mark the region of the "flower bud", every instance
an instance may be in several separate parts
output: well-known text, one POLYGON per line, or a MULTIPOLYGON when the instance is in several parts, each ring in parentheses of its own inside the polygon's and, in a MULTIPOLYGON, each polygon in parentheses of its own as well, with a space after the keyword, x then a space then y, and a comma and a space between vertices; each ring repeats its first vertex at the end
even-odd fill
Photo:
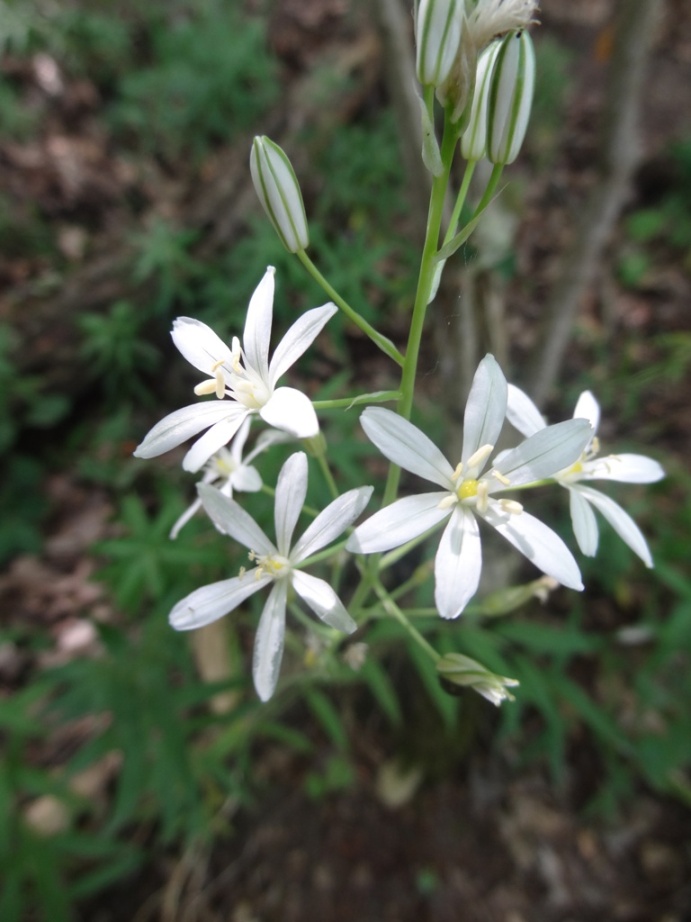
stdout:
POLYGON ((526 31, 507 35, 500 44, 492 74, 488 103, 487 158, 495 164, 508 164, 513 162, 517 156, 523 141, 528 123, 534 90, 535 60, 533 43, 526 31))
POLYGON ((464 8, 463 0, 420 0, 416 23, 417 54, 416 59, 417 74, 420 84, 438 86, 446 80, 454 63, 460 41, 463 22, 464 8))
POLYGON ((469 687, 498 707, 504 700, 513 700, 513 695, 506 689, 519 685, 518 681, 510 678, 498 675, 492 672, 478 662, 460 653, 447 653, 438 660, 436 666, 442 682, 452 695, 456 687, 469 687))
POLYGON ((309 243, 309 237, 304 206, 298 181, 289 159, 281 148, 267 137, 263 136, 254 138, 250 160, 250 170, 254 186, 261 203, 284 246, 293 253, 306 249, 309 243))
POLYGON ((494 65, 501 43, 492 43, 480 56, 477 67, 474 92, 468 124, 461 138, 461 151, 464 158, 469 161, 476 161, 481 159, 485 156, 487 141, 487 112, 489 92, 494 65))

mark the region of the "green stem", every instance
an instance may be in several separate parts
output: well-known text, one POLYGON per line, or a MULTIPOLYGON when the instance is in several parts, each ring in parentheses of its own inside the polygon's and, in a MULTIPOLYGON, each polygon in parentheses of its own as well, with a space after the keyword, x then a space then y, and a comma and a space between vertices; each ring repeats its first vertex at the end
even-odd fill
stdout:
POLYGON ((415 641, 432 659, 435 663, 442 657, 437 652, 418 630, 411 624, 403 612, 395 603, 381 583, 376 582, 374 586, 375 591, 387 613, 400 622, 406 631, 415 641))
POLYGON ((330 469, 324 452, 319 452, 317 455, 317 460, 323 475, 326 481, 332 496, 335 500, 338 498, 340 494, 334 478, 330 469))
POLYGON ((485 208, 493 196, 504 169, 504 164, 495 164, 492 171, 491 175, 482 197, 476 207, 471 218, 471 222, 485 208))
MULTIPOLYGON (((442 174, 433 180, 428 217, 426 236, 423 249, 417 288, 406 352, 401 375, 400 397, 397 409, 399 414, 409 420, 412 410, 417 369, 427 307, 429 302, 436 269, 435 257, 438 247, 445 200, 453 158, 457 143, 457 134, 446 114, 441 149, 441 155, 444 168, 442 174)), ((391 463, 382 505, 388 505, 396 498, 400 477, 400 467, 391 463)))
POLYGON ((399 400, 400 396, 400 391, 382 391, 359 395, 352 397, 323 400, 316 400, 312 401, 313 407, 317 410, 324 410, 344 408, 348 409, 366 403, 380 403, 399 400))
POLYGON ((405 362, 403 356, 391 341, 380 333, 346 302, 330 284, 326 278, 322 275, 304 250, 300 250, 296 254, 309 273, 326 292, 332 300, 355 325, 360 329, 387 355, 400 366, 405 362))
POLYGON ((478 161, 468 161, 464 173, 461 185, 454 207, 451 219, 443 241, 444 245, 448 243, 455 234, 459 223, 461 214, 476 165, 478 161))

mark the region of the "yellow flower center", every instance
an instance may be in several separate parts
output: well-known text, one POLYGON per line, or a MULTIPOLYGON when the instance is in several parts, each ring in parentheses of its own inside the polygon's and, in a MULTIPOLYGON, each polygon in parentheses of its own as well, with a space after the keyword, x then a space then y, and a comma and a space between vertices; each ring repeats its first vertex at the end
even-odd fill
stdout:
POLYGON ((457 489, 457 495, 460 500, 466 500, 477 496, 479 483, 477 479, 465 479, 457 489))

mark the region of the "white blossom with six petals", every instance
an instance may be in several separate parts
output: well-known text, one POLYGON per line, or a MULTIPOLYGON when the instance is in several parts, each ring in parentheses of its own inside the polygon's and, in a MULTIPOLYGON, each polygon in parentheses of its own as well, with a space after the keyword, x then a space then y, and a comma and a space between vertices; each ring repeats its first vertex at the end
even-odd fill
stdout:
MULTIPOLYGON (((249 432, 251 421, 249 417, 244 420, 229 449, 223 447, 211 457, 205 466, 202 479, 199 483, 206 484, 213 484, 225 495, 232 499, 234 489, 241 492, 258 492, 262 486, 262 479, 258 471, 250 462, 259 454, 267 449, 270 445, 290 439, 289 434, 276 430, 268 430, 260 434, 253 449, 243 459, 243 451, 249 432)), ((170 533, 170 538, 175 540, 181 530, 202 506, 202 500, 198 497, 176 521, 170 533)))
POLYGON ((274 516, 277 544, 272 543, 253 518, 234 501, 209 485, 199 484, 199 495, 206 511, 218 529, 247 547, 256 566, 236 577, 211 584, 196 590, 174 606, 169 616, 170 625, 177 630, 188 630, 204 626, 231 612, 252 594, 272 583, 271 590, 260 619, 254 646, 253 677, 258 696, 265 702, 272 696, 277 681, 283 652, 286 607, 291 586, 323 623, 350 634, 357 626, 328 582, 303 572, 300 566, 309 557, 329 544, 352 524, 365 507, 372 493, 372 487, 366 486, 351 490, 331 502, 314 520, 291 548, 293 533, 304 504, 307 490, 307 456, 301 451, 290 456, 281 469, 276 487, 274 516))
POLYGON ((205 429, 209 430, 195 442, 183 459, 183 469, 197 472, 216 452, 233 438, 245 419, 257 414, 268 424, 297 438, 311 438, 319 432, 319 426, 316 414, 309 398, 292 387, 276 387, 276 382, 307 349, 337 309, 332 303, 305 312, 289 329, 269 359, 274 290, 274 267, 269 267, 249 303, 242 343, 234 336, 231 349, 204 323, 190 318, 178 318, 173 325, 172 337, 178 349, 191 364, 207 375, 207 379, 194 388, 197 395, 215 394, 218 400, 190 405, 173 412, 153 427, 133 454, 140 458, 152 458, 172 449, 205 429))
POLYGON ((367 436, 391 462, 442 487, 443 491, 403 497, 384 508, 356 528, 347 545, 348 550, 364 554, 386 551, 410 542, 449 517, 435 559, 435 604, 442 618, 455 618, 461 613, 478 588, 482 564, 478 517, 487 522, 545 573, 573 590, 583 588, 576 560, 558 535, 512 500, 495 498, 496 493, 543 479, 576 460, 593 434, 586 420, 570 420, 547 428, 496 458, 494 466, 482 474, 504 423, 508 385, 495 359, 490 354, 482 360, 475 375, 465 411, 462 457, 455 470, 431 440, 411 423, 390 410, 370 407, 360 416, 367 436))
MULTIPOLYGON (((658 462, 645 456, 628 453, 597 458, 599 443, 596 434, 600 419, 600 407, 592 392, 586 391, 579 396, 573 417, 588 419, 593 429, 593 435, 584 449, 582 456, 571 465, 553 475, 554 479, 569 491, 571 516, 574 533, 581 551, 587 556, 595 556, 598 547, 599 531, 593 508, 600 512, 626 544, 641 558, 647 567, 653 567, 652 556, 642 533, 632 518, 612 499, 600 491, 584 485, 582 481, 607 480, 638 484, 657 482, 666 475, 658 462)), ((546 424, 537 407, 527 395, 517 387, 509 385, 507 418, 516 429, 527 437, 544 429, 546 424)))

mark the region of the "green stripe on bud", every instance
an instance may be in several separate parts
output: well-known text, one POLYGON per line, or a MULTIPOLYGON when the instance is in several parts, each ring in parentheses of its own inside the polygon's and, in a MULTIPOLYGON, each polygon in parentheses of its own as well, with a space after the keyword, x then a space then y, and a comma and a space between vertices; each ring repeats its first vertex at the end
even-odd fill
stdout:
POLYGON ((532 103, 535 77, 535 56, 532 41, 526 31, 507 35, 501 42, 493 70, 489 95, 487 141, 487 158, 495 164, 510 164, 516 159, 525 135, 532 103))
POLYGON ((464 16, 464 7, 463 0, 421 0, 418 9, 416 23, 416 36, 417 42, 416 65, 418 78, 421 84, 437 87, 446 80, 453 66, 460 42, 464 16))
POLYGON ((309 243, 309 236, 303 200, 299 184, 291 163, 283 150, 266 136, 254 138, 250 159, 250 169, 253 183, 259 199, 278 235, 287 250, 293 253, 306 249, 309 243))
POLYGON ((514 700, 513 695, 508 691, 508 687, 514 687, 519 684, 517 680, 495 674, 478 662, 460 653, 447 653, 437 661, 436 667, 443 685, 449 693, 455 694, 457 688, 471 688, 497 706, 505 700, 514 700))
POLYGON ((486 48, 480 56, 477 67, 474 92, 468 124, 461 138, 461 151, 464 158, 469 161, 478 161, 485 156, 487 144, 487 114, 489 93, 494 65, 501 45, 498 41, 486 48))

